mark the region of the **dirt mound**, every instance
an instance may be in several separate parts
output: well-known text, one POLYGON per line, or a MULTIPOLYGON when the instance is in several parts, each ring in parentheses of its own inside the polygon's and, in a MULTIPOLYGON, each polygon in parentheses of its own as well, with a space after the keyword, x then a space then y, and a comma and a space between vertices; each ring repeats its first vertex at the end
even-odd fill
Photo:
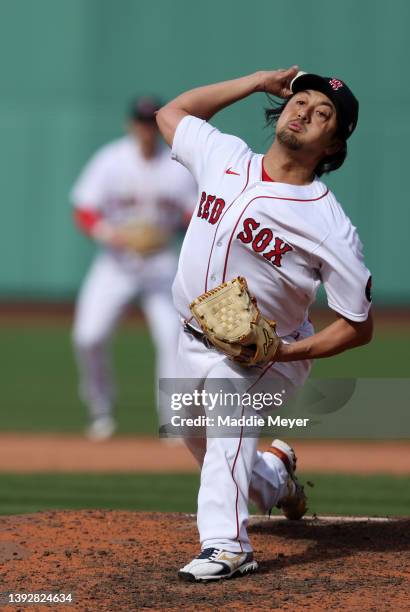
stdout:
MULTIPOLYGON (((52 512, 5 517, 0 517, 0 563, 2 567, 0 592, 18 592, 73 593, 73 605, 53 605, 51 609, 103 611, 124 610, 244 610, 298 610, 304 607, 313 610, 406 610, 410 591, 408 576, 410 519, 380 521, 315 519, 292 523, 287 521, 257 518, 252 521, 250 532, 260 566, 259 572, 246 578, 207 584, 180 583, 176 576, 177 570, 198 551, 195 517, 178 514, 123 512, 82 511, 78 512, 52 512)), ((50 607, 24 605, 21 609, 50 610, 50 607)), ((1 603, 8 601, 2 596, 1 603)))

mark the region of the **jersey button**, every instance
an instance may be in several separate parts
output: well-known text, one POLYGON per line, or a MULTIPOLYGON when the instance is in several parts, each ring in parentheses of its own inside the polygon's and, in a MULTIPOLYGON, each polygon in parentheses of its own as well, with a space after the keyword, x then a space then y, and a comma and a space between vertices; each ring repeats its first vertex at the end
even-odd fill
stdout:
POLYGON ((212 274, 210 278, 212 281, 216 281, 216 275, 214 274, 212 274))
POLYGON ((217 243, 217 246, 220 247, 221 247, 223 243, 221 243, 223 242, 219 240, 217 243))

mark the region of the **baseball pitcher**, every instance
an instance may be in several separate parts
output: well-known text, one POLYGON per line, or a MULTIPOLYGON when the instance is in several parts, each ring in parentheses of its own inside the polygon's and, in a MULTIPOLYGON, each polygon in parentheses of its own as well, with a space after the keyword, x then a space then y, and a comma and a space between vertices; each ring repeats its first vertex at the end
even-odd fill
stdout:
MULTIPOLYGON (((340 167, 346 157, 347 143, 358 121, 358 101, 342 79, 303 73, 295 66, 286 70, 262 71, 234 80, 205 86, 184 93, 158 111, 157 121, 166 141, 172 146, 173 157, 190 170, 199 186, 199 198, 182 247, 178 271, 173 287, 174 302, 184 324, 179 331, 178 377, 207 381, 214 379, 244 379, 254 391, 265 380, 282 380, 285 388, 297 388, 305 382, 313 359, 329 357, 370 341, 372 333, 370 274, 363 261, 362 246, 356 230, 331 191, 319 177, 340 167), (284 99, 266 112, 268 123, 276 126, 275 138, 265 154, 255 154, 241 138, 221 133, 208 122, 216 112, 256 92, 265 92, 284 99), (330 309, 335 313, 334 323, 315 334, 307 314, 320 284, 324 284, 330 309)), ((306 512, 306 496, 295 475, 296 457, 293 448, 278 439, 263 453, 257 451, 257 438, 241 435, 237 437, 211 437, 186 440, 202 468, 198 504, 198 526, 202 552, 179 571, 180 578, 193 581, 215 580, 253 572, 257 567, 247 532, 249 496, 266 512, 277 505, 289 519, 298 519, 306 512)))

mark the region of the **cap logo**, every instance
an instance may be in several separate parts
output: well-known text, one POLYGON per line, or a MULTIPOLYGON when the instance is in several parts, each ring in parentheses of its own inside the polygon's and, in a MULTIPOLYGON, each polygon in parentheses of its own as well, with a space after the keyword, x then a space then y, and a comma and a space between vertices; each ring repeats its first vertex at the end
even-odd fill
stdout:
POLYGON ((342 87, 343 87, 343 82, 338 79, 334 78, 330 80, 329 83, 332 88, 332 89, 336 91, 342 87))

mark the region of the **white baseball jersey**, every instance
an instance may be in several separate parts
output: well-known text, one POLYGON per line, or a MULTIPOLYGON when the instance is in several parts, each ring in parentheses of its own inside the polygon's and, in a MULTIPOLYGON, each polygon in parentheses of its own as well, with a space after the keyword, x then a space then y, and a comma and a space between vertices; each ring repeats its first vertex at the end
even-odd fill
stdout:
POLYGON ((119 224, 132 220, 150 223, 170 233, 180 226, 185 211, 191 213, 197 192, 195 183, 189 173, 172 159, 168 147, 161 145, 156 156, 147 160, 142 156, 138 143, 130 136, 126 136, 105 146, 94 155, 83 170, 72 191, 72 201, 76 207, 89 209, 101 213, 104 219, 114 224, 119 224))
POLYGON ((172 153, 174 158, 190 170, 199 186, 199 199, 184 241, 173 291, 175 305, 183 318, 190 318, 189 304, 201 293, 239 275, 244 275, 264 317, 276 320, 279 336, 286 336, 296 331, 306 319, 309 307, 314 301, 319 284, 324 284, 330 308, 353 321, 366 321, 370 307, 369 272, 363 261, 362 246, 355 228, 329 189, 317 177, 311 184, 301 186, 262 180, 262 154, 256 154, 239 138, 222 133, 208 123, 193 116, 187 116, 179 123, 174 137, 172 153))

